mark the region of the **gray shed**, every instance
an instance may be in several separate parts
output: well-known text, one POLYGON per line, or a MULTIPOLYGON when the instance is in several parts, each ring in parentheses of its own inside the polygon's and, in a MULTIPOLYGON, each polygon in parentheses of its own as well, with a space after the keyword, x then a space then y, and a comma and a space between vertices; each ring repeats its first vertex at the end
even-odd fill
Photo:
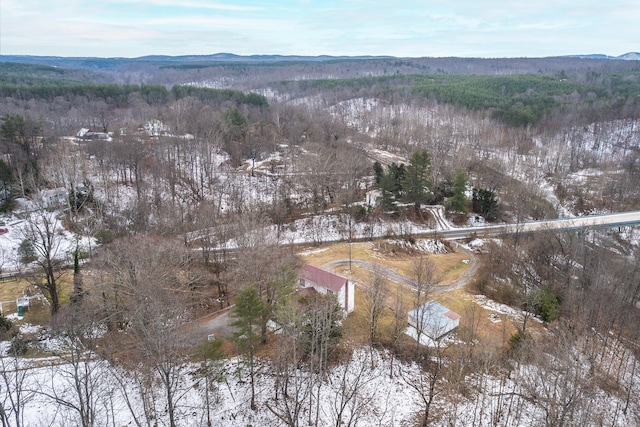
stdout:
POLYGON ((412 310, 408 314, 408 323, 415 328, 417 332, 422 334, 431 339, 435 340, 443 336, 457 327, 458 327, 461 316, 436 301, 430 301, 412 310))

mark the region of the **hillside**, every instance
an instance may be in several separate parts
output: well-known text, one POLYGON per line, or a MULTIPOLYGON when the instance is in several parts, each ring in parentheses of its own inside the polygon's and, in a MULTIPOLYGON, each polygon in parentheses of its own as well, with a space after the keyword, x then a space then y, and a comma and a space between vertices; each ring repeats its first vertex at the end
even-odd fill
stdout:
POLYGON ((368 56, 341 57, 325 56, 310 57, 306 56, 259 55, 243 56, 225 53, 211 55, 181 56, 148 56, 136 58, 73 58, 8 55, 0 55, 0 63, 20 63, 46 66, 89 73, 89 79, 125 84, 176 84, 234 78, 234 88, 254 88, 261 84, 287 79, 352 78, 356 77, 425 74, 492 75, 533 74, 553 75, 562 71, 572 75, 584 75, 589 72, 623 72, 638 69, 636 61, 618 61, 603 57, 584 56, 536 58, 403 58, 368 56))
POLYGON ((552 426, 640 425, 639 329, 640 313, 640 234, 637 227, 522 230, 522 222, 640 210, 640 70, 636 61, 578 58, 519 59, 237 56, 221 54, 209 56, 122 58, 0 57, 0 248, 0 268, 8 277, 1 290, 0 345, 0 418, 5 425, 245 425, 552 426), (304 262, 356 281, 351 295, 300 288, 299 269, 304 262), (456 326, 450 334, 439 334, 430 317, 410 321, 409 313, 433 301, 442 305, 456 326), (443 240, 442 229, 472 228, 475 232, 459 244, 443 240), (502 237, 484 234, 482 225, 509 224, 518 231, 502 237), (356 309, 345 319, 337 295, 353 299, 356 309), (26 298, 32 304, 18 316, 18 298, 26 298))

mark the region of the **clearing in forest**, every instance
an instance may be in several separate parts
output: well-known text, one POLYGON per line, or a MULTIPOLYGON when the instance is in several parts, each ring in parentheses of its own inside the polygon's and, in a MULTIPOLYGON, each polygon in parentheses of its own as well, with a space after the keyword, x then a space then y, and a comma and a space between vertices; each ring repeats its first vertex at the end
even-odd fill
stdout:
MULTIPOLYGON (((409 281, 414 279, 416 261, 422 257, 431 261, 434 267, 433 276, 434 288, 428 298, 439 302, 462 316, 458 333, 463 332, 499 343, 506 344, 521 322, 516 310, 498 310, 486 304, 474 294, 472 287, 473 277, 465 279, 469 271, 478 260, 470 258, 470 253, 449 245, 447 253, 429 253, 409 248, 405 248, 383 241, 378 242, 344 243, 318 248, 311 248, 300 253, 303 262, 333 271, 356 282, 356 310, 344 323, 352 343, 366 342, 368 330, 366 325, 365 300, 366 288, 372 280, 372 266, 378 266, 384 271, 392 270, 409 281), (450 289, 460 280, 466 284, 456 289, 450 289)), ((414 308, 415 293, 407 284, 387 276, 389 304, 400 293, 403 305, 409 310, 414 308)), ((391 310, 387 310, 384 323, 390 322, 391 310)))

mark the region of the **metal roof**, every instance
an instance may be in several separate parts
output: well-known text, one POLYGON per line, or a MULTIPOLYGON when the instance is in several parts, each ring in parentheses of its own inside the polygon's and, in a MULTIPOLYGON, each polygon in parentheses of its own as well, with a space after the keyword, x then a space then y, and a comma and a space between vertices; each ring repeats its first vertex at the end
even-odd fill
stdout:
POLYGON ((307 264, 306 264, 301 267, 300 276, 303 278, 319 286, 330 290, 337 293, 348 283, 348 279, 335 274, 307 264))
POLYGON ((461 316, 436 301, 430 301, 412 310, 408 313, 408 317, 416 320, 421 319, 421 325, 424 329, 422 332, 429 336, 434 334, 433 338, 436 338, 448 332, 458 326, 458 322, 461 316))

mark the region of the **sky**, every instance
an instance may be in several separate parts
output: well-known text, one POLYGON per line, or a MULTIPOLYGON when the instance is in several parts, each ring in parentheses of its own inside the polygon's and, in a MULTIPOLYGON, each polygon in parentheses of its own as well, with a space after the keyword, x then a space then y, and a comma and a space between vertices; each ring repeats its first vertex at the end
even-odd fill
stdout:
POLYGON ((0 54, 111 57, 135 57, 149 55, 201 55, 225 52, 243 55, 260 54, 303 55, 388 55, 402 57, 537 57, 600 53, 614 56, 640 50, 640 0, 529 0, 525 1, 449 0, 184 0, 0 0, 0 54))

